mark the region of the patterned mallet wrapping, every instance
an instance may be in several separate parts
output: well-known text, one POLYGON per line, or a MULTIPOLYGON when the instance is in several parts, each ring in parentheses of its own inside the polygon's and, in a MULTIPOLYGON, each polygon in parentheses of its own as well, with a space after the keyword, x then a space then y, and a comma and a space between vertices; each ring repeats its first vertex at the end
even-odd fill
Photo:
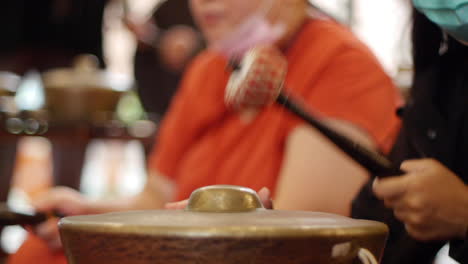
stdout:
POLYGON ((232 73, 226 88, 225 97, 226 106, 236 109, 256 108, 265 106, 274 102, 280 93, 287 73, 287 61, 280 51, 276 48, 272 46, 259 46, 249 51, 240 62, 239 68, 232 73))

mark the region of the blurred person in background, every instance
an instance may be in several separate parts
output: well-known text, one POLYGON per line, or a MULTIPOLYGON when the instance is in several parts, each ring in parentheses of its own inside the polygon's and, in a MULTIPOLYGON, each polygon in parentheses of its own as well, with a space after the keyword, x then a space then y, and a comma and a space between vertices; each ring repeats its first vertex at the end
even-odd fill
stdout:
POLYGON ((450 256, 460 263, 468 263, 468 165, 467 129, 468 117, 468 83, 466 77, 468 73, 468 16, 462 11, 468 7, 468 1, 413 0, 413 28, 412 33, 413 49, 414 79, 407 104, 402 112, 403 124, 401 132, 391 153, 391 157, 397 164, 402 163, 401 168, 406 174, 388 178, 378 179, 367 184, 353 203, 353 217, 371 219, 387 223, 391 229, 382 263, 387 264, 433 263, 437 253, 446 243, 450 244, 450 256))
MULTIPOLYGON (((341 132, 369 147, 385 152, 392 144, 400 124, 394 113, 399 97, 398 92, 371 52, 344 27, 322 16, 309 15, 309 6, 307 0, 190 0, 193 15, 210 48, 202 52, 193 62, 187 71, 179 89, 161 125, 155 148, 149 163, 149 175, 144 190, 134 197, 120 199, 92 201, 67 188, 56 188, 34 202, 38 211, 56 210, 68 215, 103 213, 114 211, 162 208, 166 202, 187 198, 194 189, 202 186, 216 184, 240 185, 256 189, 266 186, 272 190, 276 206, 280 209, 321 211, 349 215, 352 200, 369 176, 364 169, 353 162, 316 130, 310 127, 277 105, 271 105, 256 111, 238 111, 228 108, 224 102, 224 93, 230 74, 227 70, 227 58, 219 51, 227 51, 220 43, 224 43, 230 47, 242 45, 249 40, 238 30, 248 24, 252 36, 270 38, 272 33, 278 33, 273 41, 282 51, 289 63, 289 70, 285 81, 288 92, 301 97, 304 103, 323 114, 326 122, 341 132), (272 24, 281 25, 281 32, 275 30, 272 24)), ((11 264, 36 262, 40 259, 55 263, 63 263, 61 259, 53 259, 60 246, 56 220, 52 219, 34 229, 36 233, 49 247, 48 251, 43 243, 40 251, 28 252, 26 247, 11 259, 11 264)))
POLYGON ((158 6, 148 21, 141 21, 134 19, 130 16, 126 18, 126 23, 128 27, 134 34, 138 43, 134 63, 134 69, 135 77, 138 86, 137 90, 145 110, 149 113, 152 120, 157 122, 160 121, 166 112, 172 97, 176 91, 185 68, 191 60, 204 46, 201 34, 198 32, 190 12, 187 0, 173 0, 169 1, 164 1, 158 6))
MULTIPOLYGON (((204 46, 204 41, 193 20, 187 0, 173 0, 169 1, 162 1, 156 8, 154 12, 148 19, 134 18, 130 12, 126 12, 125 23, 130 31, 133 33, 137 41, 137 46, 134 59, 134 73, 137 86, 137 92, 144 108, 147 113, 150 120, 159 123, 167 111, 171 100, 175 93, 186 67, 190 62, 204 46)), ((152 146, 148 146, 144 150, 148 156, 152 146)))

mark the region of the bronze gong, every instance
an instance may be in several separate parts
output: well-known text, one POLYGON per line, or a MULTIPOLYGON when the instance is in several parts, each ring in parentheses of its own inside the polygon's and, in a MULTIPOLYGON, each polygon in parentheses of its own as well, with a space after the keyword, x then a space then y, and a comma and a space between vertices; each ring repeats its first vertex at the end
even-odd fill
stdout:
POLYGON ((201 188, 192 193, 187 210, 177 210, 140 211, 94 215, 66 217, 60 221, 59 225, 62 241, 70 264, 157 264, 180 264, 201 263, 205 264, 236 263, 274 264, 325 263, 377 263, 383 251, 388 231, 387 225, 377 222, 351 219, 346 217, 330 214, 314 212, 269 210, 264 209, 255 192, 251 189, 234 186, 221 185, 201 188))

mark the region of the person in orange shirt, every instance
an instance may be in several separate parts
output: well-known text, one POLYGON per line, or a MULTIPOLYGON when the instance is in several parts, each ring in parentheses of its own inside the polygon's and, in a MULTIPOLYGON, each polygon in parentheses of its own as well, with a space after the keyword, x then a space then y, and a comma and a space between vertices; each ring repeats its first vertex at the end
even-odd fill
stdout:
MULTIPOLYGON (((351 206, 351 201, 368 178, 367 171, 351 160, 316 130, 310 127, 277 105, 272 105, 256 111, 237 111, 227 108, 224 103, 224 91, 230 75, 226 69, 228 60, 218 52, 222 41, 253 15, 259 14, 266 1, 271 5, 266 17, 271 24, 280 25, 284 29, 275 42, 287 59, 289 67, 285 82, 287 91, 297 97, 324 117, 324 122, 342 133, 367 146, 384 152, 389 149, 399 128, 399 122, 395 112, 399 98, 398 92, 371 52, 346 29, 332 20, 320 17, 310 17, 307 0, 190 0, 192 12, 209 45, 219 49, 208 49, 200 54, 189 68, 162 124, 155 148, 149 163, 149 176, 143 192, 133 197, 110 201, 89 201, 77 193, 65 188, 55 188, 34 204, 39 211, 57 210, 66 215, 86 214, 128 210, 162 208, 167 202, 185 199, 196 188, 207 185, 220 184, 240 185, 256 189, 266 186, 271 190, 277 209, 321 211, 349 215, 351 206)), ((56 221, 50 221, 36 228, 36 233, 53 248, 59 248, 56 221)), ((27 254, 34 256, 25 245, 18 253, 25 261, 27 254)), ((9 264, 27 263, 14 260, 14 255, 9 264)), ((241 38, 231 38, 233 42, 246 40, 241 38)))

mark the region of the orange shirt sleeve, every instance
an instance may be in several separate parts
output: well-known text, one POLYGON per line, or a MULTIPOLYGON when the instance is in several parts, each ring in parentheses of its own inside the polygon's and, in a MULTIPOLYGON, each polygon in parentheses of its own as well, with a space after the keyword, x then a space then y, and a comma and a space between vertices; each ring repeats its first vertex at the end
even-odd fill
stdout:
POLYGON ((316 81, 308 97, 311 104, 323 114, 329 117, 351 122, 363 129, 372 137, 379 146, 382 151, 387 152, 391 147, 398 131, 400 122, 395 112, 397 106, 401 100, 399 94, 392 81, 385 73, 380 65, 371 53, 362 45, 357 47, 351 46, 340 49, 316 81))
MULTIPOLYGON (((383 152, 387 152, 391 148, 400 126, 400 122, 395 112, 398 105, 402 103, 399 92, 369 49, 361 42, 346 28, 332 21, 315 19, 305 29, 306 34, 303 34, 289 52, 289 82, 293 86, 287 87, 293 95, 298 95, 314 111, 328 118, 344 120, 352 123, 367 132, 374 140, 383 152)), ((293 122, 293 126, 298 124, 293 122)))
POLYGON ((188 151, 192 143, 206 131, 206 127, 214 120, 220 117, 224 105, 222 97, 225 90, 219 88, 225 87, 225 83, 227 79, 227 74, 224 70, 226 63, 222 58, 208 52, 204 52, 196 58, 186 73, 165 117, 161 124, 157 137, 155 147, 149 159, 148 166, 150 170, 155 170, 172 179, 176 174, 178 164, 186 151, 188 151))

